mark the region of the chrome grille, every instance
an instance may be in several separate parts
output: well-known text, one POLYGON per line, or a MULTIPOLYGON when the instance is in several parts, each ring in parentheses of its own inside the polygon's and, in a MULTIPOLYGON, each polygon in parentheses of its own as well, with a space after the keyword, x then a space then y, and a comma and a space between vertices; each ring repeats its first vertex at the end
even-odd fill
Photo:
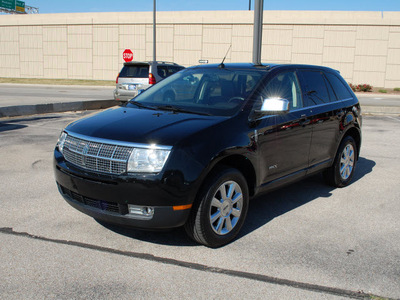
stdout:
POLYGON ((123 146, 97 142, 86 140, 68 135, 65 141, 63 149, 63 155, 68 162, 88 170, 99 172, 114 174, 121 174, 126 172, 127 162, 133 149, 132 147, 123 146))

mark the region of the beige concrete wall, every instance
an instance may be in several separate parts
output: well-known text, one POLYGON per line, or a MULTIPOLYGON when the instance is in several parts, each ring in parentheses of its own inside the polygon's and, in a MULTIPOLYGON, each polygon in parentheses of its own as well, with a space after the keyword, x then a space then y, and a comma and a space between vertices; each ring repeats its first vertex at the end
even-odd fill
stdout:
MULTIPOLYGON (((90 79, 111 80, 115 78, 123 63, 122 56, 124 49, 129 48, 134 52, 134 60, 151 60, 153 43, 152 12, 127 12, 119 13, 49 14, 0 16, 0 77, 90 79)), ((348 82, 373 84, 373 86, 391 88, 400 86, 400 12, 269 11, 264 11, 262 62, 299 63, 325 65, 339 70, 348 82)), ((252 62, 253 11, 208 11, 206 12, 157 12, 157 60, 173 61, 188 66, 198 64, 199 59, 207 59, 210 63, 220 62, 231 44, 232 46, 225 62, 252 62)))

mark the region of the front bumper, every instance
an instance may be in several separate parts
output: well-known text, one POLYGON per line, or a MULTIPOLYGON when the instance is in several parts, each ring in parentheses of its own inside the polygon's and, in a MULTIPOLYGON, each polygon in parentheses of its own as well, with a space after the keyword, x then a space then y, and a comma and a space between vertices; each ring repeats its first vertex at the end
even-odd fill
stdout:
POLYGON ((89 174, 82 170, 76 169, 66 164, 58 150, 55 151, 54 168, 55 176, 58 188, 60 193, 69 204, 78 210, 94 218, 109 223, 144 229, 161 229, 178 227, 183 225, 186 221, 190 212, 190 205, 193 201, 193 197, 191 190, 182 191, 182 189, 177 189, 167 183, 171 181, 167 178, 160 180, 156 175, 136 177, 111 176, 103 175, 89 174), (129 213, 128 204, 134 205, 150 207, 154 209, 154 213, 151 219, 145 219, 129 213), (181 206, 189 204, 189 208, 183 209, 176 209, 176 206, 181 206))
POLYGON ((143 229, 162 229, 178 227, 183 225, 187 220, 190 210, 174 210, 172 206, 157 206, 153 207, 154 211, 154 216, 150 219, 145 219, 132 216, 127 212, 127 205, 119 205, 115 203, 99 200, 92 199, 72 192, 66 189, 57 183, 58 188, 60 193, 69 204, 76 209, 96 219, 109 223, 143 229))

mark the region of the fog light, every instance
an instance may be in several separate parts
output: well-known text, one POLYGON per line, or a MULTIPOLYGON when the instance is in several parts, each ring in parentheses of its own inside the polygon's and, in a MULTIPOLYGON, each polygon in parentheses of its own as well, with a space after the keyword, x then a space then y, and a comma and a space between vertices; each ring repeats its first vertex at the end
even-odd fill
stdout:
POLYGON ((132 205, 128 204, 128 207, 129 213, 132 217, 140 219, 145 219, 147 220, 152 219, 152 218, 154 214, 154 209, 153 207, 145 206, 140 206, 132 205))

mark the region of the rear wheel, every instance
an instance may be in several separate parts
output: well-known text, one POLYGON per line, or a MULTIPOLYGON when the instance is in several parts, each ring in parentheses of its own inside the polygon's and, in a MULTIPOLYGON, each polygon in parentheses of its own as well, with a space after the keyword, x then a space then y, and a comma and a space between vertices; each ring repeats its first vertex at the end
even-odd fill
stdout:
POLYGON ((230 242, 236 237, 242 226, 246 217, 248 208, 249 200, 247 183, 244 177, 238 170, 230 168, 222 168, 213 174, 200 191, 198 199, 193 208, 189 219, 185 225, 185 229, 189 236, 197 242, 210 247, 220 247, 230 242))
POLYGON ((328 184, 337 187, 342 187, 346 186, 350 183, 354 173, 357 160, 357 148, 356 144, 354 140, 351 136, 346 136, 342 141, 336 155, 335 160, 332 166, 324 172, 324 176, 328 184))

